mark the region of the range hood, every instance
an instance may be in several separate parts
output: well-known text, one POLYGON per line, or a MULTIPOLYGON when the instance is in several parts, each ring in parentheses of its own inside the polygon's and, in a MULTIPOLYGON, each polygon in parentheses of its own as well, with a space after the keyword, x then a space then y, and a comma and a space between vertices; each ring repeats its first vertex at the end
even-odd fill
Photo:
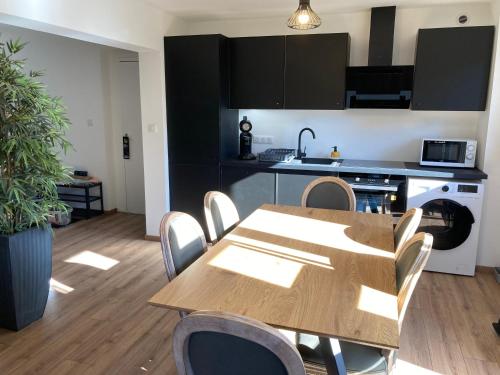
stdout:
POLYGON ((396 7, 384 7, 372 8, 370 33, 368 66, 362 67, 348 67, 346 78, 346 108, 409 108, 412 94, 414 66, 393 66, 392 61, 396 7))

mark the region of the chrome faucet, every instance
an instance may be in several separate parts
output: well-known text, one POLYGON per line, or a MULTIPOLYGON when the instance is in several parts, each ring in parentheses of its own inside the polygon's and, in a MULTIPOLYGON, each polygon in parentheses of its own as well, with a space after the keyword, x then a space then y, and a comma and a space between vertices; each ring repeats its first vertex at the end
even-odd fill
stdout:
POLYGON ((312 135, 313 139, 317 139, 316 138, 314 131, 310 128, 306 127, 301 130, 298 137, 298 147, 297 152, 296 159, 301 159, 304 157, 306 157, 306 148, 305 146, 304 151, 303 153, 301 147, 302 139, 302 135, 305 131, 309 131, 312 135))

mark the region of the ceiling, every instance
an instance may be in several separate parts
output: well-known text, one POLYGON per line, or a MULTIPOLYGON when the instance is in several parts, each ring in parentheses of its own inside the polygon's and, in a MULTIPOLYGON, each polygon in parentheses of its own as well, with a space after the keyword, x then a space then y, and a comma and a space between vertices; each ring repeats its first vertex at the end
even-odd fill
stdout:
MULTIPOLYGON (((139 1, 144 1, 154 5, 173 15, 189 20, 209 20, 235 18, 253 18, 286 16, 290 14, 298 5, 299 0, 136 0, 139 1)), ((459 3, 480 3, 491 2, 488 0, 370 0, 311 0, 311 7, 320 14, 325 14, 346 11, 353 11, 372 8, 370 7, 394 5, 404 7, 419 7, 431 5, 459 3)))

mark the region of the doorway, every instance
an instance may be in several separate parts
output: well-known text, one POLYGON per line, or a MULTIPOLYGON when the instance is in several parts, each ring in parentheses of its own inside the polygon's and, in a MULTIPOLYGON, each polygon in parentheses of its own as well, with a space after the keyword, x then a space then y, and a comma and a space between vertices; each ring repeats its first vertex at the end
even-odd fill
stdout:
POLYGON ((118 168, 122 168, 122 173, 117 173, 118 177, 116 183, 123 186, 123 198, 118 207, 120 211, 136 214, 145 214, 144 168, 143 163, 143 149, 141 119, 140 87, 139 74, 139 64, 137 58, 120 58, 116 64, 117 70, 117 93, 119 104, 119 123, 120 135, 116 134, 122 143, 120 149, 121 153, 120 160, 117 164, 118 168), (124 145, 125 137, 129 140, 129 154, 127 159, 125 156, 124 145))

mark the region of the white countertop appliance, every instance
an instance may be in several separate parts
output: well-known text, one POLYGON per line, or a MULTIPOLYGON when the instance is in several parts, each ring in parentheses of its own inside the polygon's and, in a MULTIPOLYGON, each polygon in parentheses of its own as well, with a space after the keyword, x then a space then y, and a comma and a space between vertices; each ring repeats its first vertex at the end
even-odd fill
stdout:
POLYGON ((425 269, 431 271, 473 276, 475 272, 481 212, 483 201, 483 184, 479 181, 467 181, 415 178, 408 178, 407 209, 419 207, 423 209, 423 216, 418 232, 426 232, 434 235, 434 242, 432 251, 425 269))
POLYGON ((470 139, 437 139, 425 138, 422 142, 420 165, 425 166, 450 167, 463 168, 474 168, 475 164, 477 147, 477 141, 470 139))

